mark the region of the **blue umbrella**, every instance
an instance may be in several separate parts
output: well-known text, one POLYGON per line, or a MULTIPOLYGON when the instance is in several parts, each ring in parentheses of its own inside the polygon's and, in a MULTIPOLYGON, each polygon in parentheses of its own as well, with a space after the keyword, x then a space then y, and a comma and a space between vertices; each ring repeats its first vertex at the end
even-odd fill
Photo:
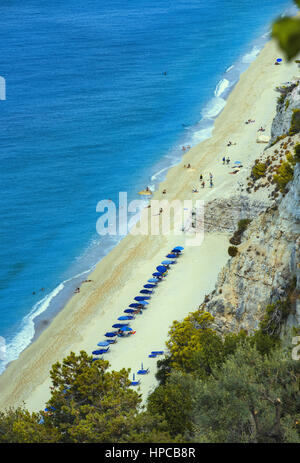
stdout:
POLYGON ((140 293, 143 294, 152 294, 152 292, 153 291, 149 290, 143 289, 145 290, 141 290, 140 293))
POLYGON ((121 316, 117 319, 120 320, 130 320, 135 318, 132 316, 121 316))
POLYGON ((134 298, 134 300, 139 301, 149 300, 150 298, 150 296, 138 296, 134 298))
POLYGON ((123 331, 133 331, 132 328, 128 327, 129 326, 125 326, 121 328, 119 328, 123 331))
POLYGON ((162 261, 162 264, 165 265, 170 265, 175 263, 176 261, 169 260, 166 260, 162 261))
POLYGON ((147 305, 148 303, 148 302, 141 300, 143 301, 139 301, 138 303, 133 303, 128 306, 131 308, 138 308, 144 305, 147 305))
POLYGON ((52 410, 54 410, 56 409, 52 406, 48 407, 50 408, 45 408, 44 412, 45 411, 48 412, 52 410))
POLYGON ((177 257, 177 255, 173 254, 169 254, 165 257, 173 259, 177 257))
POLYGON ((101 347, 105 347, 111 344, 107 341, 102 341, 104 342, 99 342, 97 345, 101 347))
POLYGON ((109 346, 107 349, 103 349, 92 351, 92 354, 97 355, 103 354, 108 352, 109 348, 109 346))
POLYGON ((283 60, 280 58, 279 58, 275 61, 280 62, 283 60))
POLYGON ((161 266, 156 267, 156 268, 159 272, 163 274, 164 273, 168 270, 167 267, 163 266, 159 265, 161 266))
POLYGON ((177 247, 174 248, 172 248, 180 251, 184 250, 184 247, 180 246, 175 246, 177 247))
POLYGON ((133 309, 127 309, 123 311, 126 313, 134 313, 135 310, 133 309))
POLYGON ((235 161, 234 164, 241 164, 241 162, 239 161, 235 161))
POLYGON ((103 336, 108 337, 113 337, 117 336, 117 332, 108 332, 103 336))
POLYGON ((122 324, 118 323, 111 326, 114 328, 120 328, 124 326, 127 326, 128 324, 129 323, 122 324))
POLYGON ((156 278, 151 278, 147 280, 149 281, 147 282, 152 283, 157 283, 160 281, 156 278))
POLYGON ((153 276, 156 277, 160 277, 163 275, 159 272, 155 272, 151 275, 153 276))
POLYGON ((157 286, 154 284, 146 284, 145 283, 144 288, 154 288, 157 286))

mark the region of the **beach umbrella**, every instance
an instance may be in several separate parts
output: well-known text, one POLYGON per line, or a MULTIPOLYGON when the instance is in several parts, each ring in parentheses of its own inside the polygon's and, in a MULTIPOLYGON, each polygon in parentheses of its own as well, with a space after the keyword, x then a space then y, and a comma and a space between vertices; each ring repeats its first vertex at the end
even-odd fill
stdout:
POLYGON ((119 328, 123 331, 133 331, 132 328, 128 327, 129 326, 125 326, 121 328, 119 328))
POLYGON ((275 61, 280 62, 283 60, 280 58, 279 58, 275 61))
POLYGON ((107 341, 102 341, 104 342, 99 342, 97 345, 101 347, 105 347, 111 344, 107 341))
POLYGON ((157 272, 159 272, 163 274, 164 273, 168 270, 167 267, 161 265, 155 268, 159 271, 157 272))
POLYGON ((48 407, 50 408, 45 408, 44 410, 45 412, 49 412, 53 410, 54 410, 56 409, 52 406, 48 407))
POLYGON ((178 256, 174 254, 169 254, 165 257, 172 259, 176 258, 178 256))
POLYGON ((241 161, 235 161, 234 164, 241 164, 241 161))
POLYGON ((133 303, 128 306, 131 308, 139 308, 144 305, 148 304, 148 302, 144 301, 139 301, 139 303, 133 303))
POLYGON ((150 283, 157 283, 160 281, 156 278, 151 278, 147 281, 150 283))
POLYGON ((108 352, 109 348, 109 346, 107 349, 103 349, 92 351, 92 354, 97 355, 103 354, 108 352))
POLYGON ((149 290, 143 289, 145 290, 141 290, 140 293, 143 294, 152 294, 152 292, 153 291, 149 290))
POLYGON ((121 316, 117 319, 120 320, 130 320, 134 318, 133 316, 121 316))
POLYGON ((118 323, 111 326, 114 328, 120 328, 124 326, 127 326, 128 324, 129 323, 122 324, 118 323))
POLYGON ((180 246, 177 246, 173 248, 173 249, 181 251, 184 250, 184 247, 180 246))
POLYGON ((152 275, 152 276, 157 277, 161 277, 164 275, 162 273, 158 272, 154 272, 152 275))
POLYGON ((103 336, 108 337, 113 337, 117 336, 117 332, 108 332, 103 336))
POLYGON ((169 260, 166 260, 162 261, 162 264, 165 265, 170 265, 175 263, 176 261, 169 260))
POLYGON ((136 311, 133 309, 127 309, 123 311, 125 312, 123 313, 130 313, 128 314, 133 313, 136 311))
POLYGON ((150 296, 138 296, 134 298, 134 300, 139 301, 149 300, 150 298, 150 296))
POLYGON ((144 288, 154 288, 157 286, 154 284, 146 284, 145 283, 144 288))

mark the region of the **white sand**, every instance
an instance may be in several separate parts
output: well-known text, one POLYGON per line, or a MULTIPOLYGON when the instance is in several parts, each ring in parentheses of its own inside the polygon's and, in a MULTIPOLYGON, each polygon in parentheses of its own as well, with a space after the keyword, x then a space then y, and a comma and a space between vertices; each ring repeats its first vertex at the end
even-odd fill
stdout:
MULTIPOLYGON (((185 245, 185 237, 163 236, 128 236, 105 257, 90 277, 94 282, 83 284, 80 294, 76 294, 35 342, 26 349, 16 361, 12 362, 0 378, 0 408, 19 405, 24 401, 30 410, 42 409, 49 395, 50 382, 48 372, 54 362, 63 358, 71 351, 85 350, 89 353, 96 348, 97 342, 105 340, 103 335, 130 304, 156 268, 174 245, 185 245)), ((228 174, 232 169, 222 165, 221 158, 225 155, 230 157, 232 161, 239 160, 243 162, 244 168, 250 167, 266 145, 256 143, 257 130, 262 124, 266 129, 265 135, 269 135, 271 122, 275 114, 277 93, 273 91, 276 86, 298 75, 297 64, 274 66, 274 61, 280 54, 272 41, 265 47, 256 60, 242 76, 229 98, 225 108, 217 119, 212 138, 191 149, 185 156, 181 164, 171 169, 154 198, 165 198, 160 192, 166 187, 168 200, 198 198, 206 201, 216 198, 222 198, 234 192, 240 176, 228 174), (197 194, 191 192, 193 186, 199 187, 199 173, 205 175, 206 187, 197 194), (208 172, 214 173, 214 189, 208 188, 208 172), (190 172, 182 167, 189 162, 195 170, 190 172), (247 125, 243 123, 250 118, 255 119, 255 123, 247 125), (228 141, 236 142, 236 146, 226 147, 228 141)), ((156 383, 154 376, 156 360, 147 358, 151 350, 164 350, 169 327, 174 319, 182 319, 190 312, 195 310, 203 300, 204 295, 209 293, 214 287, 218 273, 227 260, 228 234, 206 234, 203 244, 198 247, 185 247, 184 254, 174 266, 165 281, 160 284, 152 298, 148 309, 131 323, 137 334, 125 339, 119 339, 117 344, 111 346, 110 353, 106 356, 115 370, 126 366, 136 372, 142 363, 151 370, 149 375, 141 377, 141 390, 145 398, 156 383)))

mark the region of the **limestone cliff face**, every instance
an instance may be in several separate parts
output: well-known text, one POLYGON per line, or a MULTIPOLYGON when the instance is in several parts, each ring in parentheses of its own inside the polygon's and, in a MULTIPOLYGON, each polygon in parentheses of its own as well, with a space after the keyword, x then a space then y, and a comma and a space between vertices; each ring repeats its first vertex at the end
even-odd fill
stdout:
MULTIPOLYGON (((297 276, 299 289, 300 283, 299 266, 300 258, 300 239, 299 235, 300 225, 300 203, 299 199, 300 183, 300 165, 298 164, 295 170, 294 179, 291 189, 279 205, 261 213, 257 218, 253 220, 244 234, 238 255, 229 259, 227 264, 219 274, 215 289, 207 298, 203 306, 215 316, 216 327, 220 332, 237 331, 242 328, 252 331, 257 328, 266 306, 284 297, 293 277, 297 276)), ((298 303, 293 314, 287 322, 291 325, 300 324, 300 307, 298 303)))
MULTIPOLYGON (((205 206, 205 232, 219 229, 236 230, 238 220, 250 217, 252 221, 244 233, 236 256, 229 259, 226 265, 219 274, 214 291, 206 297, 201 307, 215 315, 215 327, 219 332, 224 333, 229 331, 236 332, 243 328, 250 332, 257 329, 267 305, 285 297, 292 280, 296 277, 297 281, 298 298, 295 299, 293 310, 287 321, 287 326, 300 326, 300 303, 299 298, 300 278, 300 163, 296 163, 293 180, 288 186, 288 192, 283 198, 281 194, 272 195, 272 183, 265 187, 264 193, 258 195, 254 188, 245 195, 245 188, 248 184, 249 177, 244 179, 244 188, 241 184, 242 195, 214 201, 205 206)), ((273 139, 288 130, 292 115, 292 109, 300 108, 300 94, 297 85, 285 96, 291 100, 288 106, 278 105, 277 112, 272 128, 272 135, 273 139)), ((280 157, 279 141, 273 148, 267 147, 261 157, 269 156, 270 150, 278 148, 277 152, 280 157)), ((291 146, 299 142, 299 134, 291 139, 291 146)), ((259 181, 263 189, 263 181, 259 181)))
POLYGON ((276 115, 273 121, 271 129, 271 138, 270 143, 274 142, 278 136, 288 133, 290 128, 293 111, 295 109, 300 109, 300 87, 296 80, 295 81, 289 82, 277 89, 280 96, 278 101, 276 115))

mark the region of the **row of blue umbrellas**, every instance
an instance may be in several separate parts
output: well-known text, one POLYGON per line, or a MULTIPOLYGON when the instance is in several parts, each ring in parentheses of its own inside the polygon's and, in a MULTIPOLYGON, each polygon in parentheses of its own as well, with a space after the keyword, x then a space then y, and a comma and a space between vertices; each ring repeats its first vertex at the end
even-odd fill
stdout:
MULTIPOLYGON (((129 308, 124 310, 125 315, 118 317, 118 322, 111 326, 119 331, 108 332, 104 335, 107 339, 98 343, 97 346, 101 348, 92 351, 92 354, 97 355, 102 355, 107 353, 110 349, 110 345, 116 343, 116 337, 134 331, 129 325, 130 320, 134 320, 134 315, 138 309, 145 309, 148 304, 152 294, 158 283, 167 272, 171 265, 175 264, 178 257, 184 248, 180 246, 177 246, 169 253, 159 266, 155 267, 157 271, 152 274, 152 276, 144 286, 140 293, 142 295, 134 297, 134 302, 129 305, 129 308)), ((96 357, 92 359, 95 361, 100 357, 96 357)))

